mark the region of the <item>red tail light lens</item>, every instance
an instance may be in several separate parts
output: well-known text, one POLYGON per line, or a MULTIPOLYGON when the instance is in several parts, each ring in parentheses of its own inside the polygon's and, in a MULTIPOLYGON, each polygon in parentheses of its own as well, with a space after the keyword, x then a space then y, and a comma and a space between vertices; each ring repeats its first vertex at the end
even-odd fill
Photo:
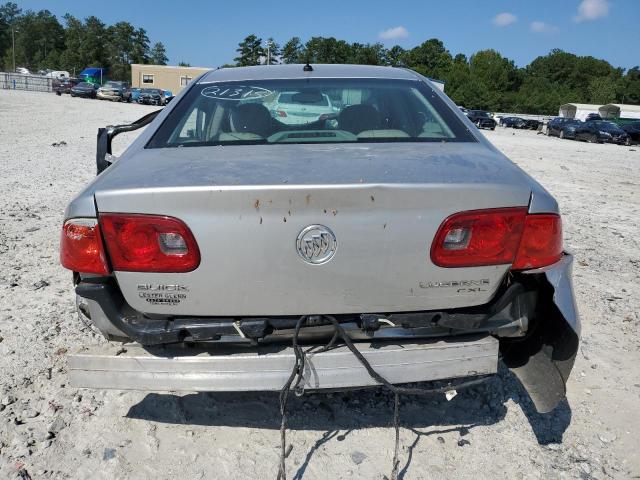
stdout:
POLYGON ((63 267, 77 272, 101 275, 107 275, 110 273, 103 247, 99 228, 95 219, 70 219, 63 226, 60 244, 60 260, 63 267))
POLYGON ((113 269, 117 271, 158 272, 171 273, 192 271, 197 268, 200 262, 200 253, 194 237, 190 230, 181 220, 171 217, 154 215, 132 214, 117 214, 108 213, 100 215, 99 219, 102 232, 113 269))
POLYGON ((526 217, 524 230, 516 257, 511 268, 515 270, 538 268, 543 266, 550 265, 560 260, 563 250, 561 218, 557 215, 549 214, 534 214, 526 217))
POLYGON ((527 208, 501 208, 463 212, 455 214, 446 219, 438 230, 431 248, 431 259, 434 264, 441 267, 466 267, 511 264, 513 270, 537 268, 554 263, 560 259, 562 252, 562 234, 560 216, 551 214, 539 214, 527 215, 527 208))
POLYGON ((441 225, 435 237, 431 250, 431 258, 434 264, 443 267, 463 267, 506 264, 512 263, 517 251, 525 221, 526 213, 526 208, 503 208, 463 212, 452 215, 441 225))

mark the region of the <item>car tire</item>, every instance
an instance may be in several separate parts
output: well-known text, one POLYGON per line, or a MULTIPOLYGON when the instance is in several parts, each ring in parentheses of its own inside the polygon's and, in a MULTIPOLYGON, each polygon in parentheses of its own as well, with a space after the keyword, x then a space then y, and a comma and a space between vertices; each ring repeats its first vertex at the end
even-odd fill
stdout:
POLYGON ((625 141, 624 145, 627 146, 631 146, 631 139, 632 138, 628 137, 627 138, 625 141))
POLYGON ((494 126, 489 129, 492 131, 494 131, 496 127, 494 126))
POLYGON ((562 139, 566 138, 565 137, 564 132, 562 129, 559 134, 559 138, 562 139))

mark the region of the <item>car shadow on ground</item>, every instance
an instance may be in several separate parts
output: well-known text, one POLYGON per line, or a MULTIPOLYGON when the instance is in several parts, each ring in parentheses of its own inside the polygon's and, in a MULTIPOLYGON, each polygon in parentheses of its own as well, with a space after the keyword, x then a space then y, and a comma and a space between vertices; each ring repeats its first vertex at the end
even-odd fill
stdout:
MULTIPOLYGON (((453 432, 458 432, 458 445, 465 446, 465 436, 476 427, 496 424, 506 416, 508 402, 512 401, 522 409, 539 444, 561 443, 563 435, 571 422, 571 410, 567 400, 562 401, 553 412, 546 414, 537 413, 530 398, 515 376, 502 365, 499 372, 482 384, 462 390, 449 402, 441 393, 428 396, 400 396, 400 423, 402 429, 410 430, 416 437, 407 448, 404 464, 400 466, 399 478, 403 478, 410 466, 414 451, 422 437, 435 436, 441 441, 440 435, 453 432)), ((173 424, 213 426, 241 427, 276 430, 280 428, 278 392, 242 392, 238 393, 201 393, 181 395, 152 393, 128 410, 127 418, 173 424)), ((288 430, 323 430, 322 437, 311 447, 294 478, 301 479, 314 453, 329 441, 342 441, 354 430, 377 427, 382 428, 391 427, 393 418, 393 394, 380 388, 334 393, 308 393, 301 397, 291 394, 288 406, 288 430)))

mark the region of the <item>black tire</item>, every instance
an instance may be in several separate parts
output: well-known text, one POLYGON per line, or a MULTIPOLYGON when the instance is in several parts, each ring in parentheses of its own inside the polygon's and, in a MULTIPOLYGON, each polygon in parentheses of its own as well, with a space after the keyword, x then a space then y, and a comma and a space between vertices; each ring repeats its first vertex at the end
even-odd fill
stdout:
POLYGON ((626 141, 625 139, 625 144, 623 145, 627 146, 631 146, 631 138, 629 137, 627 137, 626 141))
POLYGON ((489 129, 492 131, 494 131, 496 127, 494 126, 489 129))
POLYGON ((562 139, 566 138, 565 137, 564 132, 562 129, 559 134, 559 138, 562 139))

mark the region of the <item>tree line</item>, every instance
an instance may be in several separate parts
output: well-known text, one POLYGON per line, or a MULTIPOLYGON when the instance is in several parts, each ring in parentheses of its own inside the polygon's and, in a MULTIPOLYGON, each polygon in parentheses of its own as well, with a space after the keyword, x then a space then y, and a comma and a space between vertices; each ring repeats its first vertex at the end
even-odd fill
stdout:
POLYGON ((130 80, 130 63, 149 63, 165 65, 168 60, 164 46, 160 41, 152 45, 144 28, 137 28, 128 22, 122 21, 109 26, 93 15, 81 20, 69 14, 63 16, 64 25, 48 10, 33 11, 29 10, 23 12, 16 3, 8 2, 0 6, 0 70, 12 71, 15 57, 15 67, 27 67, 32 72, 45 69, 64 70, 76 75, 86 67, 101 67, 109 69, 110 78, 118 80, 130 80), (15 53, 13 49, 15 39, 15 53))
MULTIPOLYGON (((538 57, 525 67, 517 67, 514 61, 491 49, 479 51, 469 57, 461 53, 453 55, 439 39, 432 38, 411 49, 394 46, 386 49, 381 43, 366 44, 351 43, 331 37, 313 37, 304 42, 298 37, 293 37, 281 46, 271 38, 267 40, 270 52, 270 63, 346 63, 404 67, 414 70, 428 77, 444 81, 446 93, 458 104, 470 108, 493 111, 541 114, 555 114, 560 105, 566 103, 591 103, 596 104, 617 103, 640 104, 640 67, 636 66, 628 70, 612 66, 609 62, 589 56, 579 56, 556 48, 546 55, 538 57)), ((266 43, 252 33, 239 43, 233 66, 257 65, 266 63, 266 43)))

